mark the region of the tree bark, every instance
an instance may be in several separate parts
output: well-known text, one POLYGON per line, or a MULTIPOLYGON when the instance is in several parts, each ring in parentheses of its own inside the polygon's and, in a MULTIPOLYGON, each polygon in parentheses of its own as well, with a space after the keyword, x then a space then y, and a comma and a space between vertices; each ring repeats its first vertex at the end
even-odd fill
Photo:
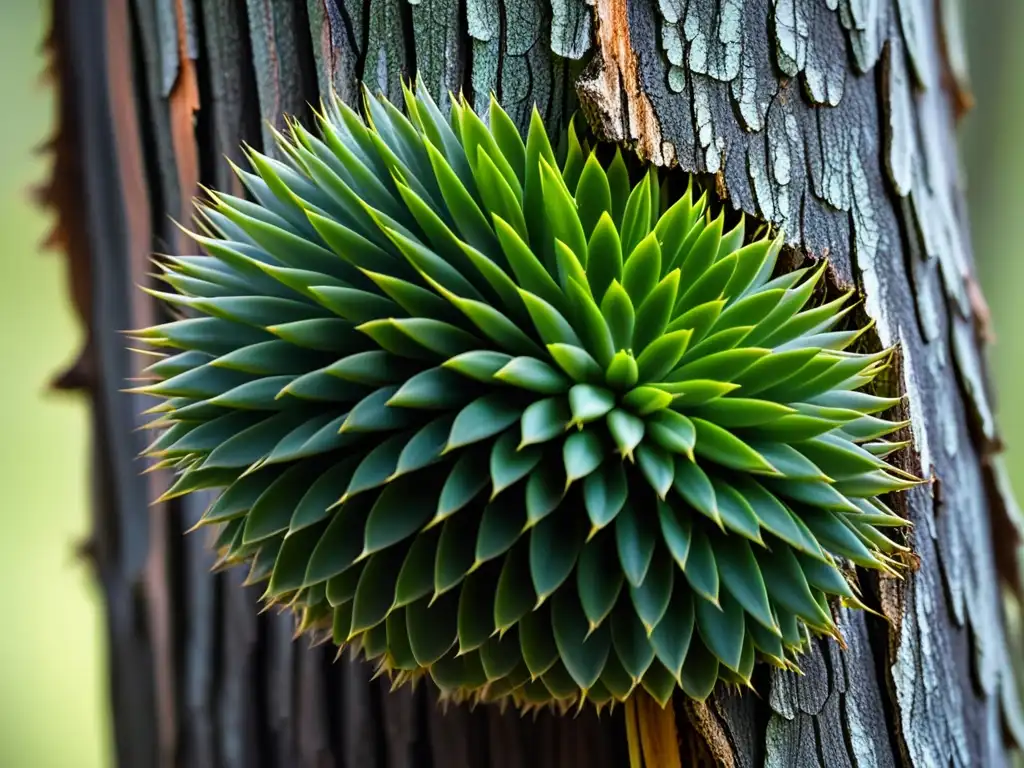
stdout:
POLYGON ((150 507, 168 477, 142 473, 141 402, 118 391, 139 371, 119 332, 159 321, 161 309, 142 292, 149 254, 187 247, 171 219, 185 220, 201 185, 238 190, 225 158, 240 159, 240 142, 271 148, 268 124, 281 127, 286 113, 303 118, 329 87, 354 103, 360 82, 400 99, 400 77, 420 72, 437 99, 460 90, 481 106, 492 91, 521 126, 535 102, 552 129, 579 108, 600 135, 633 148, 644 159, 698 173, 737 209, 784 228, 795 260, 829 257, 833 282, 860 289, 879 344, 900 346, 894 389, 908 394, 913 450, 908 468, 934 480, 905 498, 919 567, 903 583, 860 574, 867 601, 883 616, 839 611, 846 647, 820 640, 806 660, 804 677, 760 669, 756 696, 720 690, 703 705, 676 699, 683 764, 798 766, 1006 765, 1023 730, 1009 648, 1003 598, 1016 605, 1019 518, 1007 491, 984 364, 987 313, 974 277, 956 148, 956 118, 970 101, 955 0, 208 0, 54 0, 50 47, 61 93, 54 177, 44 196, 59 211, 59 238, 71 258, 72 294, 90 330, 88 346, 58 385, 87 389, 93 403, 95 531, 89 548, 106 601, 116 753, 119 766, 345 766, 349 768, 622 766, 628 764, 621 715, 526 718, 488 706, 440 709, 427 686, 393 692, 363 664, 334 660, 334 650, 294 641, 290 615, 258 614, 257 593, 241 587, 241 572, 209 573, 214 558, 202 533, 183 535, 202 513, 204 499, 190 497, 150 507))

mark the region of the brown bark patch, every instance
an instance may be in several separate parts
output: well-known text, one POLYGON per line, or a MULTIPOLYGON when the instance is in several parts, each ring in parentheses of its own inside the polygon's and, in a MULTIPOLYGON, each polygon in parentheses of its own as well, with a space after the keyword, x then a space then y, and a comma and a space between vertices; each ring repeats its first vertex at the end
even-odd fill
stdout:
POLYGON ((180 198, 179 216, 185 215, 198 191, 199 179, 199 162, 194 129, 195 113, 200 109, 200 99, 195 65, 187 51, 184 0, 177 0, 176 7, 178 60, 179 64, 177 77, 168 98, 172 142, 177 163, 180 198))
POLYGON ((578 80, 577 91, 581 106, 597 133, 607 140, 630 145, 641 158, 657 165, 669 166, 676 162, 674 145, 663 140, 659 122, 649 98, 643 89, 639 73, 637 55, 631 43, 627 0, 594 0, 596 41, 594 57, 578 80))
POLYGON ((737 762, 736 754, 721 722, 707 703, 693 700, 687 700, 684 705, 686 714, 696 733, 703 743, 701 745, 703 754, 694 760, 695 763, 704 764, 711 763, 722 768, 734 768, 737 762))

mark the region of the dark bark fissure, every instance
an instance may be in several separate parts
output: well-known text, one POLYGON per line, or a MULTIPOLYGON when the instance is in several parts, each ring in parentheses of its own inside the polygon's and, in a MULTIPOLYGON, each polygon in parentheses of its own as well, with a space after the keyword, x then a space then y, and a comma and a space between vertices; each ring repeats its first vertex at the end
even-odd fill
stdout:
POLYGON ((491 707, 441 709, 426 686, 393 692, 364 665, 293 639, 290 616, 257 612, 257 591, 240 586, 244 573, 208 573, 213 562, 203 533, 184 534, 202 511, 198 498, 146 509, 153 486, 139 476, 138 402, 119 393, 134 370, 119 332, 160 311, 132 287, 150 253, 175 247, 179 235, 168 217, 185 222, 191 211, 179 210, 189 172, 202 184, 240 194, 223 156, 239 160, 241 142, 271 150, 262 120, 281 128, 283 112, 308 124, 327 83, 355 102, 361 82, 394 98, 399 80, 429 69, 435 98, 462 92, 478 109, 492 91, 524 128, 534 102, 550 128, 562 127, 577 106, 576 82, 606 72, 608 93, 580 90, 585 115, 646 156, 677 164, 726 197, 730 220, 744 213, 786 227, 793 264, 830 255, 834 284, 860 286, 868 299, 858 312, 879 322, 875 345, 898 343, 904 352, 890 386, 911 393, 916 452, 905 460, 940 479, 935 495, 916 489, 901 508, 912 518, 922 567, 905 588, 859 573, 866 603, 893 621, 843 612, 848 651, 819 642, 803 679, 759 667, 756 697, 720 691, 705 705, 677 704, 683 755, 738 765, 1005 765, 1017 714, 1007 666, 987 510, 997 504, 989 454, 996 443, 974 308, 965 298, 972 271, 953 155, 953 116, 963 100, 939 14, 949 0, 928 3, 797 0, 593 0, 293 0, 54 0, 54 43, 69 143, 60 150, 83 170, 65 177, 66 193, 86 210, 78 232, 91 281, 90 340, 95 446, 93 556, 106 599, 117 760, 121 766, 424 768, 626 766, 622 714, 526 718, 491 707), (594 32, 612 19, 627 19, 629 61, 616 63, 594 32), (195 67, 199 106, 194 116, 171 106, 189 67, 195 67), (189 119, 199 167, 188 170, 172 137, 189 119), (178 25, 179 21, 197 50, 180 45, 178 25), (137 200, 131 184, 143 184, 149 200, 137 200), (157 579, 145 574, 153 562, 165 564, 157 579), (455 19, 450 41, 438 19, 455 19))

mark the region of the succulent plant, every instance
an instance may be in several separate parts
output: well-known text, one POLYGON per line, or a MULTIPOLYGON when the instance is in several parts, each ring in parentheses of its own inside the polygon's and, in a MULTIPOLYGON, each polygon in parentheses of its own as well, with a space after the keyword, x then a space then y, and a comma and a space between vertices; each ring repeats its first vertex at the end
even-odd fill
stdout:
POLYGON ((366 94, 365 119, 334 97, 318 117, 319 137, 296 123, 279 141, 278 160, 249 150, 252 171, 237 171, 253 202, 219 192, 200 208, 198 242, 208 255, 170 257, 159 262, 171 291, 158 292, 182 317, 135 334, 159 354, 141 391, 161 398, 152 427, 162 430, 147 452, 178 473, 168 498, 207 488, 223 488, 200 522, 216 526, 221 563, 250 563, 250 583, 266 582, 265 600, 298 610, 301 628, 360 650, 400 683, 427 674, 453 699, 512 700, 519 706, 621 701, 640 685, 664 705, 677 688, 700 700, 718 683, 748 684, 757 658, 792 669, 811 634, 837 634, 829 600, 860 606, 851 565, 895 573, 905 548, 883 532, 905 522, 879 498, 916 482, 885 459, 903 444, 883 439, 903 425, 878 416, 900 401, 864 391, 888 364, 890 352, 850 352, 863 329, 840 329, 852 295, 822 299, 823 263, 789 272, 776 268, 782 239, 732 226, 689 186, 673 194, 683 172, 648 170, 633 181, 618 151, 604 161, 569 126, 558 159, 536 111, 525 139, 495 101, 486 122, 458 98, 446 118, 421 86, 406 90, 405 110, 366 94))

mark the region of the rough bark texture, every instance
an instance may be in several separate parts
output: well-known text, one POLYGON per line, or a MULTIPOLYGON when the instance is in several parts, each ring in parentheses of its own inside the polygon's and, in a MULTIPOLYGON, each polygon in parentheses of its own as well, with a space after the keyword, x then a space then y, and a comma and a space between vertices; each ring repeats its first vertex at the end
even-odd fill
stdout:
POLYGON ((59 384, 89 389, 94 406, 95 528, 90 548, 106 598, 117 758, 120 766, 344 766, 361 768, 624 765, 623 726, 618 716, 526 719, 491 708, 440 710, 427 687, 393 693, 365 665, 333 661, 333 650, 294 642, 290 616, 257 613, 257 594, 241 587, 242 572, 208 573, 213 559, 202 534, 183 535, 203 510, 201 497, 148 507, 169 478, 141 472, 140 402, 118 392, 139 367, 118 331, 159 320, 160 308, 133 286, 146 281, 148 255, 187 247, 170 218, 186 219, 199 186, 236 187, 223 156, 238 159, 240 141, 270 147, 265 121, 280 126, 286 113, 301 116, 330 86, 353 102, 359 81, 398 98, 400 77, 419 70, 438 98, 460 89, 481 105, 492 90, 521 125, 535 101, 549 125, 558 126, 579 106, 597 131, 655 162, 705 174, 735 208, 782 226, 798 255, 831 258, 835 282, 860 286, 881 344, 899 344, 903 355, 892 388, 909 393, 914 445, 911 467, 936 480, 906 498, 920 567, 903 583, 863 579, 867 599, 890 620, 840 613, 847 649, 823 640, 806 660, 804 677, 761 670, 758 697, 720 692, 703 705, 677 701, 684 759, 743 766, 1006 765, 1021 722, 1003 619, 1003 586, 1013 581, 1019 521, 1006 489, 983 364, 986 311, 974 282, 955 141, 957 113, 969 103, 956 0, 180 0, 56 0, 51 49, 61 85, 61 126, 55 142, 57 173, 45 196, 60 212, 58 234, 72 261, 73 295, 90 328, 89 345, 59 384))

